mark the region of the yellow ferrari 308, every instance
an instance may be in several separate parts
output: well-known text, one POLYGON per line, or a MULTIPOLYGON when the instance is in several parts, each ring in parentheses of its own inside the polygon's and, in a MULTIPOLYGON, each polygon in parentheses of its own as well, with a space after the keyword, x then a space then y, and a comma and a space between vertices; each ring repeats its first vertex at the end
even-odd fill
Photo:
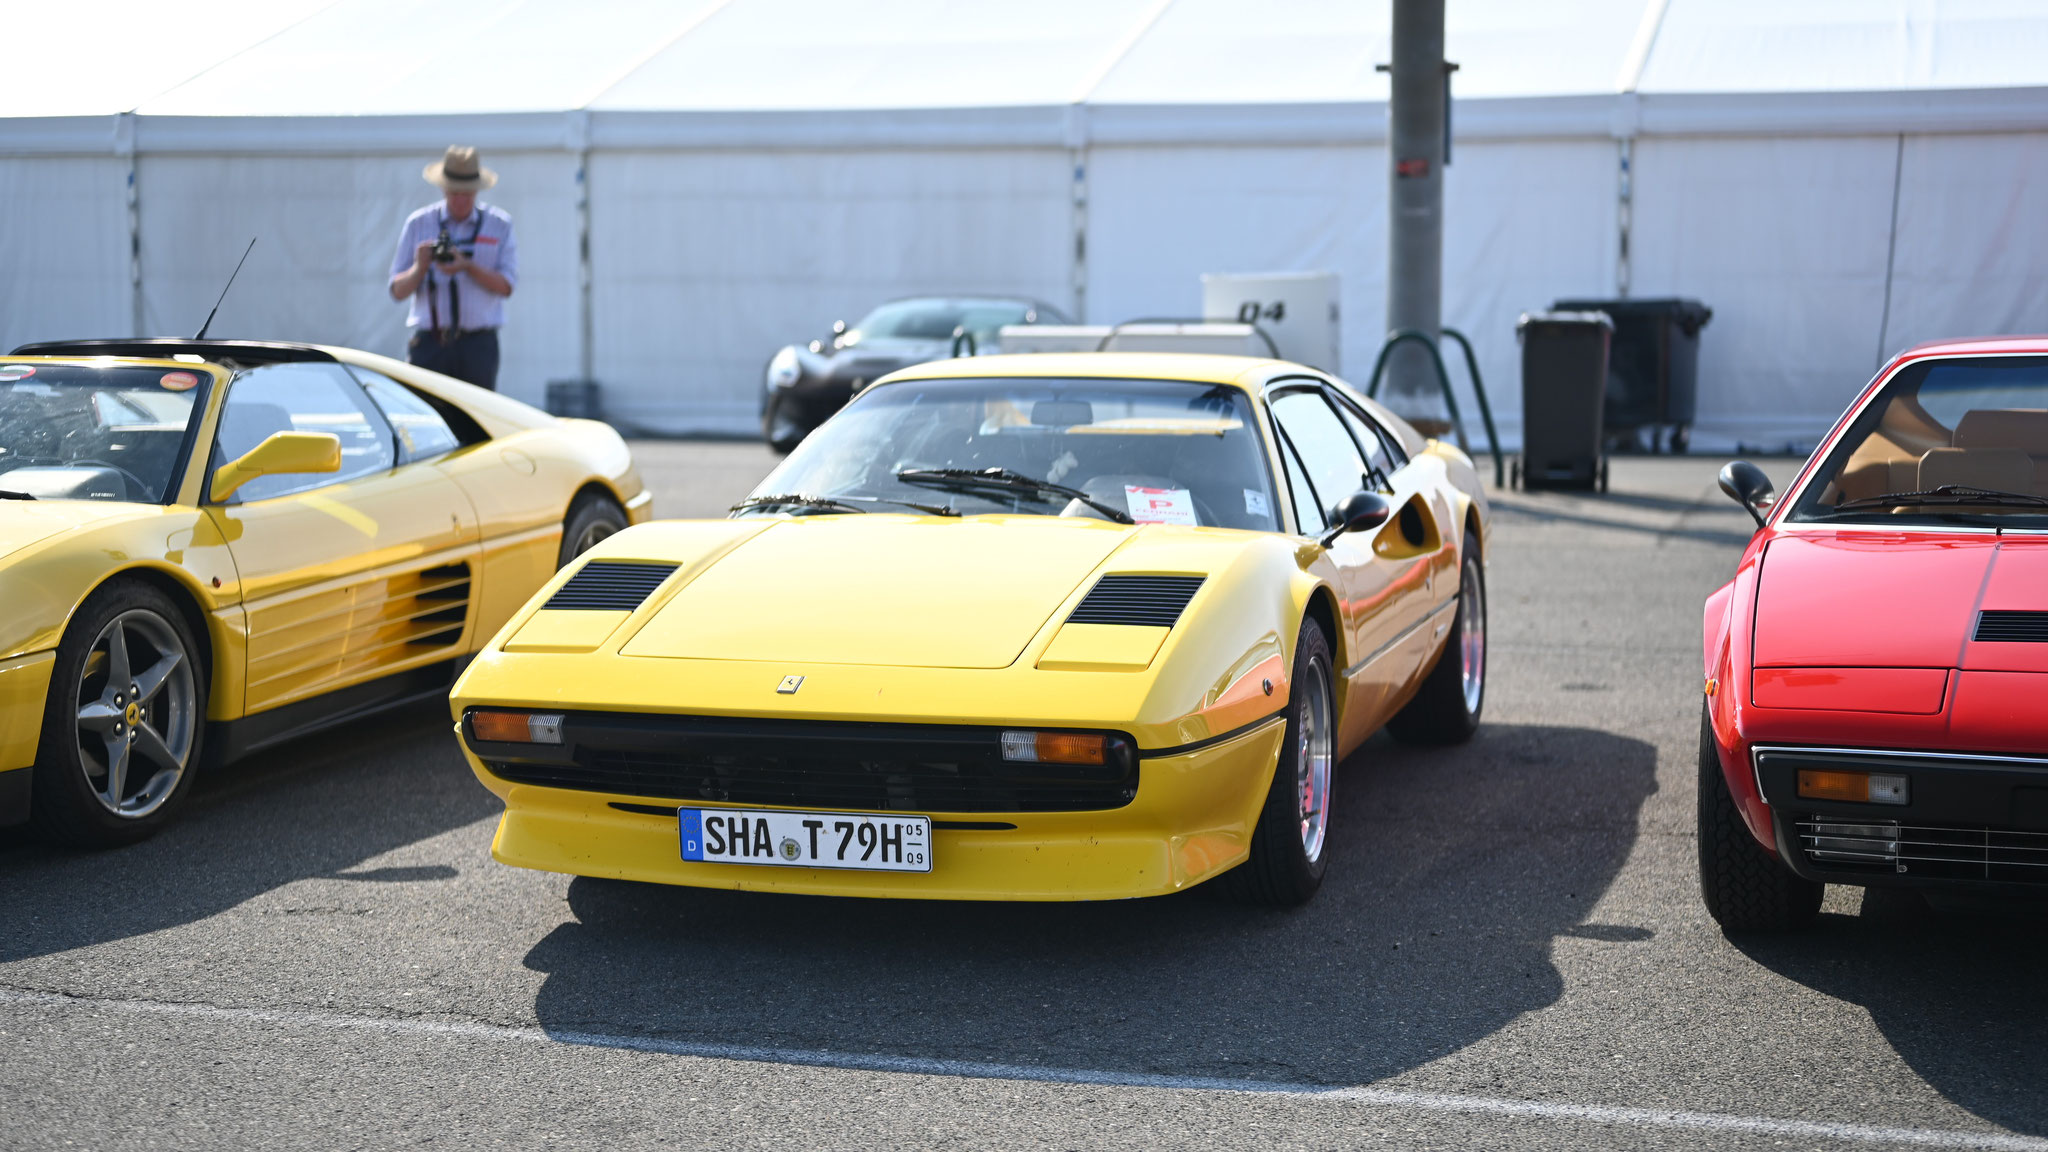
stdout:
POLYGON ((600 422, 558 419, 495 393, 372 354, 338 348, 234 341, 131 340, 29 345, 0 360, 0 825, 31 820, 53 839, 86 846, 131 842, 156 830, 189 792, 200 760, 218 761, 394 703, 445 693, 456 669, 573 555, 650 514, 650 503, 619 434, 600 422))
POLYGON ((493 854, 507 864, 565 873, 707 887, 902 898, 1065 900, 1151 896, 1216 879, 1256 903, 1300 904, 1325 876, 1336 764, 1383 724, 1408 741, 1454 743, 1473 735, 1484 703, 1487 504, 1471 461, 1329 376, 1279 360, 1143 353, 980 357, 921 365, 881 378, 808 438, 726 520, 656 523, 610 536, 546 586, 467 667, 451 697, 459 735, 479 779, 505 802, 493 854))

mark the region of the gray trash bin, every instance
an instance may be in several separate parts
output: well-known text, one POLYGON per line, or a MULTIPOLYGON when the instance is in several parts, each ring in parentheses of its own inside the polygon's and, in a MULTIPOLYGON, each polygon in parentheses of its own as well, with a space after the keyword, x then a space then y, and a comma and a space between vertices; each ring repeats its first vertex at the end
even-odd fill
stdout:
POLYGON ((580 379, 558 379, 547 381, 545 388, 544 408, 549 414, 561 417, 602 419, 598 385, 596 381, 580 379))
POLYGON ((1606 491, 1606 466, 1604 452, 1603 407, 1613 326, 1607 315, 1597 312, 1543 312, 1523 314, 1516 324, 1522 359, 1523 448, 1510 483, 1526 490, 1558 488, 1606 491))
POLYGON ((1649 451, 1685 452, 1696 413, 1699 335, 1712 316, 1712 310, 1694 298, 1651 298, 1618 300, 1561 300, 1552 304, 1553 311, 1598 311, 1607 314, 1614 323, 1604 417, 1606 433, 1623 449, 1641 445, 1641 433, 1647 430, 1649 451))

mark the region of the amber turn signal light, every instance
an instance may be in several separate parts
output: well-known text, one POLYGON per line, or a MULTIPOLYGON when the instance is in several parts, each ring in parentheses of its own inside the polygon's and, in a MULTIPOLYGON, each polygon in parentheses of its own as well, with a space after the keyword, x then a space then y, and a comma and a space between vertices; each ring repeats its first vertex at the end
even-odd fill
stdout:
POLYGON ((1107 738, 1099 734, 1005 731, 1001 738, 1003 759, 1012 761, 1099 765, 1107 761, 1107 738))
POLYGON ((1827 770, 1799 770, 1796 793, 1802 798, 1867 803, 1904 804, 1908 801, 1907 779, 1904 775, 1827 770))
POLYGON ((561 744, 563 715, 480 709, 469 713, 468 718, 471 732, 477 740, 491 742, 561 744))

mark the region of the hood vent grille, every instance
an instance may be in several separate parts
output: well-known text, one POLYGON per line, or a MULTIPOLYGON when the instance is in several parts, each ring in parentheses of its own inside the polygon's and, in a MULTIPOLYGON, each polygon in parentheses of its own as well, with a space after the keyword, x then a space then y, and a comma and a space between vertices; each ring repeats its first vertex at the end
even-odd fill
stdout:
POLYGON ((1974 639, 1979 642, 2021 642, 2048 643, 2048 611, 2006 610, 2004 611, 1980 611, 1974 639))
POLYGON ((1202 576, 1111 575, 1104 575, 1083 599, 1068 619, 1067 623, 1171 627, 1176 623, 1185 607, 1205 580, 1202 576))
POLYGON ((570 578, 542 607, 551 610, 594 610, 633 611, 679 566, 673 564, 593 561, 587 564, 570 578))

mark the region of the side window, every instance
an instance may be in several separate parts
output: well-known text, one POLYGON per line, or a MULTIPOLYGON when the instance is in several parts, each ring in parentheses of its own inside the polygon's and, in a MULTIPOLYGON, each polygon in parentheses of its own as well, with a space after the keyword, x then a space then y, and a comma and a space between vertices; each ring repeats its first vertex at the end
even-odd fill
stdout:
POLYGON ((1367 415, 1354 407, 1340 396, 1336 401, 1337 410, 1366 454, 1366 462, 1369 468, 1377 471, 1383 477, 1388 477, 1405 462, 1392 443, 1392 439, 1367 415))
POLYGON ((1317 505, 1313 488, 1308 482, 1297 455, 1291 445, 1283 439, 1281 446, 1281 452, 1289 489, 1292 495, 1299 533, 1303 535, 1314 535, 1327 526, 1326 517, 1317 505))
POLYGON ((277 363, 253 369, 233 380, 222 411, 211 467, 217 468, 245 454, 277 431, 333 433, 342 441, 342 463, 339 472, 264 476, 247 483, 230 499, 230 503, 252 502, 307 490, 390 469, 394 462, 393 442, 387 427, 370 405, 356 381, 339 364, 327 362, 277 363))
POLYGON ((459 446, 460 440, 440 414, 424 399, 403 384, 370 370, 355 367, 354 373, 395 432, 399 463, 410 463, 438 456, 459 446))
POLYGON ((1365 466, 1352 439, 1329 404, 1318 391, 1302 390, 1288 392, 1271 401, 1272 412, 1301 458, 1300 462, 1315 493, 1314 502, 1325 511, 1365 485, 1365 466))

